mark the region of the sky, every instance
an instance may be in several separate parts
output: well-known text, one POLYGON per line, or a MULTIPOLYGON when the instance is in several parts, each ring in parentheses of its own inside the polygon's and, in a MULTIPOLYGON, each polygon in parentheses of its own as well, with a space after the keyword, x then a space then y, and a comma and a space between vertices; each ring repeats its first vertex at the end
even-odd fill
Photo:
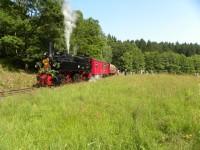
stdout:
POLYGON ((109 34, 116 36, 119 40, 134 40, 144 38, 142 39, 148 40, 160 42, 160 41, 177 42, 177 41, 181 43, 185 42, 190 43, 200 43, 200 0, 69 0, 72 9, 77 10, 81 10, 83 13, 85 18, 91 17, 98 20, 101 26, 104 33, 109 34))

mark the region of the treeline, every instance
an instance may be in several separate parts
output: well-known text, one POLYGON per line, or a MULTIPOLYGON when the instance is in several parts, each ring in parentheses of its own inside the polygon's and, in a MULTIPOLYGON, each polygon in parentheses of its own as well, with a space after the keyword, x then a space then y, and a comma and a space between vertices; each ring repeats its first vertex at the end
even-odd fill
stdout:
POLYGON ((191 43, 187 44, 189 43, 184 43, 180 44, 179 42, 174 43, 166 42, 160 42, 160 43, 148 41, 146 42, 145 40, 141 39, 142 40, 131 41, 134 42, 142 51, 143 52, 150 52, 155 51, 162 52, 171 51, 176 53, 183 54, 188 57, 189 56, 195 55, 196 54, 200 54, 200 45, 191 43))
MULTIPOLYGON (((98 21, 92 18, 85 19, 83 15, 80 11, 76 11, 77 17, 76 27, 73 32, 71 38, 71 42, 70 53, 76 55, 81 55, 93 57, 110 62, 117 66, 122 71, 141 73, 141 71, 150 72, 189 73, 200 73, 200 45, 196 44, 159 42, 144 41, 143 39, 134 41, 121 41, 113 36, 104 34, 98 21)), ((43 1, 33 0, 0 0, 0 58, 12 58, 20 60, 23 64, 27 63, 34 64, 36 60, 40 60, 44 52, 48 51, 49 46, 49 42, 52 42, 56 51, 65 51, 66 49, 64 34, 64 22, 63 24, 64 17, 61 11, 63 2, 65 0, 47 0, 43 1)))
POLYGON ((200 46, 197 44, 183 44, 175 43, 177 44, 169 43, 165 43, 149 42, 151 41, 145 42, 143 39, 134 41, 126 41, 122 42, 122 41, 116 39, 114 36, 108 35, 109 46, 110 44, 112 48, 113 56, 112 63, 116 65, 121 71, 133 72, 138 73, 144 72, 153 73, 159 73, 163 72, 172 73, 178 73, 176 74, 185 73, 189 74, 192 73, 200 73, 200 55, 198 55, 199 50, 200 46), (185 54, 186 50, 189 51, 191 50, 194 53, 190 53, 190 57, 185 54), (158 47, 156 48, 151 48, 153 47, 158 47), (155 46, 150 46, 150 45, 154 45, 155 46))

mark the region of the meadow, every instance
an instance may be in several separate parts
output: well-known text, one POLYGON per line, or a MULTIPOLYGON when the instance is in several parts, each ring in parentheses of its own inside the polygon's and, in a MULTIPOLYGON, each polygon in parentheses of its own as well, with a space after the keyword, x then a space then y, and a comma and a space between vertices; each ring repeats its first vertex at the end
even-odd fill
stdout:
POLYGON ((6 61, 1 59, 0 62, 0 91, 2 91, 14 89, 24 88, 28 87, 32 87, 35 83, 36 78, 34 74, 30 73, 29 74, 27 73, 23 70, 17 69, 10 65, 4 65, 4 63, 2 62, 6 61))
POLYGON ((8 149, 33 150, 58 149, 75 150, 94 149, 100 150, 104 149, 121 150, 127 150, 131 149, 136 150, 168 150, 172 149, 181 150, 199 150, 200 144, 200 78, 192 76, 164 75, 135 75, 133 76, 119 76, 103 79, 96 82, 90 82, 74 84, 55 88, 42 88, 28 94, 14 96, 1 99, 0 104, 0 149, 6 150, 8 149))

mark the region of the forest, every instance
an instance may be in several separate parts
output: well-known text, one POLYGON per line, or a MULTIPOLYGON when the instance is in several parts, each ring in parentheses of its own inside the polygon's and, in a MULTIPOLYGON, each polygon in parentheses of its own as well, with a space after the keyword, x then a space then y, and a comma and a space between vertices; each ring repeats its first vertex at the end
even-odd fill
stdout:
MULTIPOLYGON (((200 73, 200 45, 196 43, 178 43, 146 41, 142 39, 122 41, 110 34, 106 35, 103 31, 98 20, 91 18, 84 18, 84 14, 78 10, 76 12, 77 17, 76 26, 71 36, 70 49, 70 54, 87 56, 110 62, 115 65, 122 71, 139 73, 143 72, 156 73, 166 73, 187 74, 200 73)), ((21 67, 27 63, 34 66, 35 62, 41 59, 44 52, 48 51, 49 46, 49 42, 52 42, 56 51, 65 51, 66 47, 64 33, 64 22, 63 24, 64 17, 61 11, 63 0, 46 0, 42 1, 34 0, 0 0, 0 58, 11 59, 15 62, 20 62, 21 67)))

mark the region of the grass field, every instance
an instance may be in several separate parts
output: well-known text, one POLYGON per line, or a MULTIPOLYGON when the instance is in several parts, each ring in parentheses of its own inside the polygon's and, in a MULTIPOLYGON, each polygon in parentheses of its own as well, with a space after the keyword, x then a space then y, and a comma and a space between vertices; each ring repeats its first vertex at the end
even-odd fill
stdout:
POLYGON ((47 89, 39 89, 30 94, 14 96, 3 99, 0 103, 0 149, 4 150, 8 149, 33 150, 39 149, 43 150, 48 149, 65 149, 80 150, 93 149, 98 150, 111 149, 116 150, 121 149, 125 150, 132 149, 144 150, 149 149, 154 150, 158 149, 175 150, 199 150, 200 146, 200 78, 190 76, 156 75, 146 75, 138 76, 122 76, 104 79, 96 82, 75 84, 57 88, 47 89))
POLYGON ((30 87, 34 84, 35 84, 36 80, 35 75, 31 74, 28 74, 21 70, 16 69, 11 67, 12 66, 6 66, 2 65, 2 60, 0 60, 0 91, 14 89, 16 89, 30 87))

